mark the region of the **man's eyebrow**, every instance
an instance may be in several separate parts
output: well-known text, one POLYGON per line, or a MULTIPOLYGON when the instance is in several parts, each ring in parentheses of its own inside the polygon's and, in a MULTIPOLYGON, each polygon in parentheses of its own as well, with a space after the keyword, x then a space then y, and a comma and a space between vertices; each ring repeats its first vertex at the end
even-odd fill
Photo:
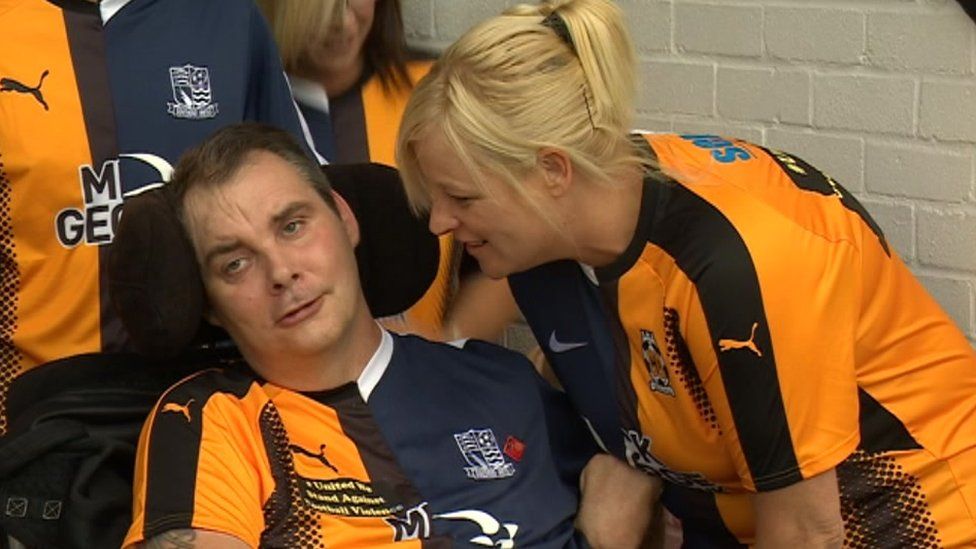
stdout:
POLYGON ((213 259, 219 256, 233 251, 241 247, 242 244, 238 239, 214 246, 205 254, 203 265, 209 265, 213 259))
POLYGON ((271 225, 276 226, 294 215, 298 212, 311 206, 311 204, 307 201, 296 201, 289 203, 278 213, 273 216, 271 220, 271 225))
MULTIPOLYGON (((295 201, 288 204, 278 213, 271 218, 270 225, 276 226, 293 216, 298 212, 311 206, 308 201, 295 201)), ((233 251, 243 246, 240 240, 235 239, 225 243, 219 244, 209 249, 204 256, 204 265, 208 265, 213 259, 219 256, 233 251)))

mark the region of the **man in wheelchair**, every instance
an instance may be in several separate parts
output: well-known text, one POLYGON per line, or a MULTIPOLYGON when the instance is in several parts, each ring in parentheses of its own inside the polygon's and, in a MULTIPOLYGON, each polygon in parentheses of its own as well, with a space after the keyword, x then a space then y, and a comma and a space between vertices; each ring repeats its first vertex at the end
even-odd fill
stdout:
POLYGON ((598 455, 583 423, 560 394, 547 385, 523 356, 487 343, 467 340, 452 346, 389 333, 378 325, 361 289, 354 250, 362 234, 350 207, 286 133, 264 126, 247 124, 225 128, 182 157, 166 193, 192 244, 183 260, 197 266, 204 291, 203 317, 228 332, 243 357, 242 365, 198 371, 165 392, 145 423, 136 457, 133 520, 123 546, 224 547, 371 547, 402 543, 414 546, 453 545, 568 547, 637 545, 646 526, 646 506, 657 486, 606 455, 598 455), (612 515, 604 496, 615 493, 612 515))

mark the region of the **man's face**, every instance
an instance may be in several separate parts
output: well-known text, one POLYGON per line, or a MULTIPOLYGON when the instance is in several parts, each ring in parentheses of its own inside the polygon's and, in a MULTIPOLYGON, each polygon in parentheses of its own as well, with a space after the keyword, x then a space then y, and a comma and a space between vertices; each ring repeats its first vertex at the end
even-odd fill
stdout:
POLYGON ((289 359, 310 358, 327 353, 369 314, 360 289, 353 249, 358 240, 358 227, 348 205, 335 193, 338 213, 327 205, 296 168, 275 154, 256 150, 228 181, 215 187, 190 189, 185 198, 185 214, 211 308, 208 318, 228 331, 252 365, 264 375, 271 368, 288 368, 289 359))

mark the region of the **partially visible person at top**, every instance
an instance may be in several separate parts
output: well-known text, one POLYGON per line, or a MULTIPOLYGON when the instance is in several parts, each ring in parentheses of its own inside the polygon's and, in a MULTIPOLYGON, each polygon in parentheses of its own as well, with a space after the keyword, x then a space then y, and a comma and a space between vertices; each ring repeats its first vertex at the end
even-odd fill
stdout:
POLYGON ((562 395, 546 385, 521 354, 474 340, 451 345, 388 333, 373 320, 361 290, 353 249, 359 241, 359 226, 347 203, 333 190, 317 164, 310 162, 287 134, 258 125, 239 125, 223 129, 179 160, 170 193, 196 256, 206 295, 208 320, 228 330, 248 364, 243 368, 210 369, 183 380, 164 394, 145 424, 137 457, 133 521, 123 547, 451 547, 457 545, 500 547, 636 547, 647 523, 639 511, 651 501, 655 486, 611 456, 597 455, 588 431, 562 395))
MULTIPOLYGON (((300 1, 258 0, 278 43, 283 65, 290 78, 293 93, 308 123, 314 139, 329 160, 336 163, 375 162, 395 166, 394 147, 402 111, 415 84, 430 68, 432 61, 409 53, 405 40, 400 0, 306 0, 300 1)), ((417 333, 433 339, 472 337, 495 340, 517 312, 506 286, 469 272, 461 273, 462 250, 446 235, 441 241, 441 262, 436 280, 426 295, 400 318, 383 320, 385 324, 396 331, 417 333)))
POLYGON ((76 354, 126 349, 128 337, 109 303, 105 281, 107 260, 125 198, 166 181, 179 154, 222 126, 246 120, 261 121, 286 129, 303 142, 309 156, 314 154, 288 87, 273 40, 259 11, 249 0, 155 0, 99 2, 80 0, 0 0, 0 175, 0 290, 0 435, 6 431, 6 393, 13 378, 40 364, 76 354))
POLYGON ((568 394, 610 452, 664 481, 663 504, 680 520, 687 547, 959 547, 976 545, 976 355, 966 339, 900 260, 866 210, 836 181, 795 156, 734 139, 705 135, 631 135, 636 60, 621 10, 610 0, 565 0, 518 6, 473 28, 447 49, 410 98, 400 129, 397 158, 413 205, 429 214, 433 233, 454 235, 492 278, 507 277, 520 307, 568 394))

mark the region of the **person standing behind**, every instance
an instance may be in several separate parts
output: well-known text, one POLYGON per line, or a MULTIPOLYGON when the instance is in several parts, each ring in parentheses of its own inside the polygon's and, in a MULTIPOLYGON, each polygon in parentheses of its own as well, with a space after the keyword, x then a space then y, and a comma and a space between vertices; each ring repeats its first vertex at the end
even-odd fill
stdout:
POLYGON ((127 337, 110 305, 105 284, 107 259, 125 198, 165 182, 181 152, 224 125, 245 120, 263 121, 283 128, 302 140, 308 154, 315 155, 292 98, 266 23, 250 0, 155 0, 96 2, 80 0, 0 0, 0 183, 0 421, 0 434, 6 431, 5 396, 11 381, 23 371, 51 360, 82 353, 125 349, 127 337))
MULTIPOLYGON (((306 119, 315 142, 329 161, 337 163, 375 162, 395 167, 395 140, 403 110, 416 82, 430 70, 432 59, 412 59, 405 42, 400 0, 307 0, 300 2, 273 0, 258 0, 258 4, 267 18, 278 45, 284 67, 289 76, 294 96, 306 119)), ((436 281, 417 304, 398 318, 384 319, 384 324, 398 332, 409 332, 440 340, 470 337, 495 340, 517 311, 506 287, 473 273, 460 273, 461 250, 449 235, 441 239, 441 260, 436 281)))
POLYGON ((636 58, 620 9, 610 0, 566 0, 519 6, 470 30, 448 49, 411 96, 399 131, 398 159, 412 204, 430 212, 430 230, 462 241, 488 276, 508 278, 520 307, 568 394, 610 452, 664 481, 663 504, 682 521, 685 545, 692 547, 955 547, 976 545, 976 354, 963 335, 907 269, 863 206, 836 181, 795 156, 738 140, 706 135, 631 135, 636 58))

